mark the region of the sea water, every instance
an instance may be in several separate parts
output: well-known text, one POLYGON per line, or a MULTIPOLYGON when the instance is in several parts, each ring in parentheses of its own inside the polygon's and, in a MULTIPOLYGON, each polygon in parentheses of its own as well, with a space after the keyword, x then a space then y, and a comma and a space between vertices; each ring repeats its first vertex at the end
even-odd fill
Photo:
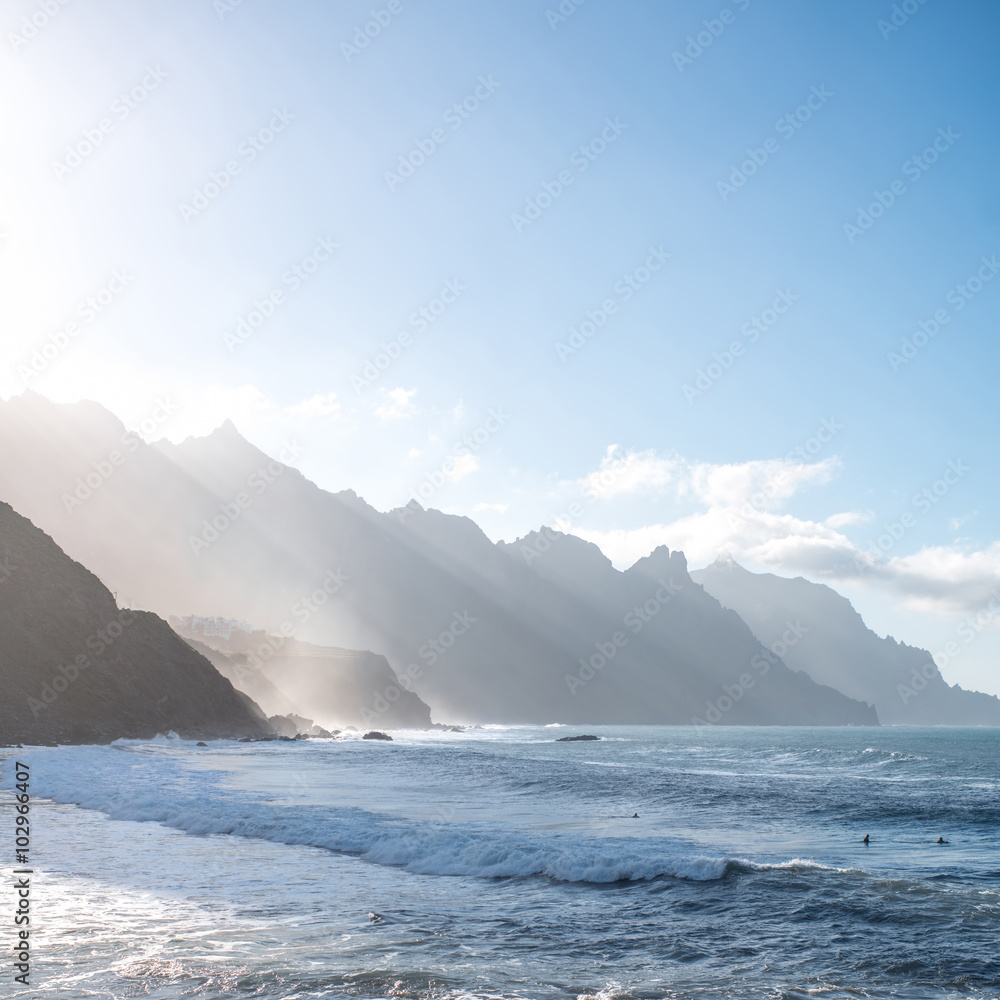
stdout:
POLYGON ((8 958, 0 970, 0 996, 196 998, 462 998, 999 997, 1000 993, 1000 729, 825 729, 690 727, 495 727, 455 733, 396 732, 392 743, 348 739, 197 746, 178 739, 3 751, 3 777, 5 913, 13 914, 13 760, 29 763, 31 798, 31 989, 16 985, 8 958), (587 731, 600 741, 557 742, 558 737, 587 731))

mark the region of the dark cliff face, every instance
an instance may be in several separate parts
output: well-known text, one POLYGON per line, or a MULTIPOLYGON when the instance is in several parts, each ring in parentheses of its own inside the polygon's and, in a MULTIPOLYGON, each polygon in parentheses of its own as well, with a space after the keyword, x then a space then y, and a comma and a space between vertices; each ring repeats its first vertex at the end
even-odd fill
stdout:
POLYGON ((8 743, 105 742, 118 738, 146 738, 173 730, 182 736, 210 738, 265 734, 269 730, 233 686, 153 613, 118 608, 114 598, 97 577, 69 557, 45 534, 5 503, 0 505, 0 741, 8 743))
POLYGON ((682 553, 659 550, 622 574, 592 544, 547 530, 507 545, 493 543, 471 520, 413 506, 380 513, 351 492, 329 493, 257 450, 230 425, 180 445, 140 443, 90 495, 75 482, 116 448, 124 429, 94 405, 59 406, 27 394, 0 406, 0 448, 9 459, 0 469, 0 494, 12 497, 59 542, 111 584, 164 616, 202 612, 267 624, 269 630, 325 646, 374 651, 384 655, 400 680, 405 676, 439 722, 689 723, 696 718, 733 724, 875 724, 874 710, 787 668, 779 659, 760 661, 762 647, 741 619, 691 581, 682 553))

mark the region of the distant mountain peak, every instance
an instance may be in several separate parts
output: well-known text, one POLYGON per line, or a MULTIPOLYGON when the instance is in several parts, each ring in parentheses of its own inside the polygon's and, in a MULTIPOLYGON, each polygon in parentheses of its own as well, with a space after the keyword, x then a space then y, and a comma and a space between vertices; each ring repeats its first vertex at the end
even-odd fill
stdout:
POLYGON ((766 573, 754 573, 734 563, 719 560, 692 575, 715 599, 741 616, 764 646, 773 649, 780 644, 784 651, 780 656, 789 666, 857 700, 875 705, 882 723, 927 725, 950 724, 996 725, 1000 718, 1000 703, 993 697, 948 686, 935 666, 928 651, 898 643, 890 637, 883 639, 867 626, 848 598, 824 584, 766 573))
POLYGON ((4 403, 1 399, 0 404, 10 408, 12 413, 21 413, 33 421, 40 421, 42 425, 54 428, 64 426, 75 430, 89 426, 92 431, 102 429, 117 436, 125 431, 125 426, 119 418, 96 401, 84 399, 69 403, 58 403, 31 389, 26 389, 22 394, 12 397, 4 403))
POLYGON ((181 441, 177 447, 184 449, 193 446, 203 446, 207 443, 214 445, 224 444, 230 446, 234 444, 253 447, 249 441, 243 436, 230 418, 226 418, 223 422, 207 433, 198 433, 190 434, 181 441))
POLYGON ((563 532, 551 527, 544 527, 532 531, 510 543, 499 543, 500 549, 509 546, 511 551, 520 553, 521 546, 540 554, 551 552, 570 560, 580 566, 587 565, 600 571, 613 569, 613 565, 597 544, 571 533, 563 532))
POLYGON ((226 435, 243 437, 242 436, 234 423, 230 418, 226 418, 221 425, 212 432, 209 436, 218 435, 222 436, 226 435))
POLYGON ((226 418, 222 423, 206 434, 191 435, 183 441, 184 445, 194 441, 208 441, 230 445, 237 443, 244 445, 251 444, 242 434, 230 418, 226 418))
MULTIPOLYGON (((368 506, 354 492, 330 493, 248 444, 231 423, 177 446, 165 441, 137 447, 134 457, 100 486, 97 498, 69 513, 58 498, 77 471, 104 461, 118 440, 106 431, 91 435, 64 410, 31 419, 0 406, 0 489, 50 526, 56 538, 117 586, 143 597, 144 606, 176 614, 201 605, 229 618, 302 627, 301 639, 327 646, 377 650, 439 717, 476 722, 553 721, 690 723, 761 650, 749 627, 690 582, 683 553, 662 546, 622 574, 592 542, 548 528, 508 545, 495 545, 471 519, 410 505, 387 515, 368 506), (627 643, 614 639, 615 669, 597 674, 609 638, 620 633, 627 643)), ((792 673, 782 664, 773 666, 766 693, 744 697, 726 720, 741 723, 866 724, 877 720, 867 707, 792 673)), ((381 687, 359 691, 360 706, 377 713, 399 693, 388 673, 381 687)), ((18 592, 0 586, 4 600, 18 592)))
POLYGON ((658 577, 670 572, 676 572, 687 577, 688 571, 686 555, 680 550, 671 551, 668 546, 661 544, 648 555, 638 560, 628 568, 627 573, 653 577, 658 577))

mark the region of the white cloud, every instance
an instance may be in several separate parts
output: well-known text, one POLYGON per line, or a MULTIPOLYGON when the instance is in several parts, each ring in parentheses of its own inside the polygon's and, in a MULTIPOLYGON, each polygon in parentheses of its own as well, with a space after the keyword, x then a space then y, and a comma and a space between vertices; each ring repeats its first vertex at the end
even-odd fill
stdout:
POLYGON ((501 514, 505 514, 509 510, 509 505, 500 503, 496 504, 482 503, 478 503, 473 508, 474 511, 479 512, 483 512, 487 511, 501 514))
POLYGON ((287 414, 291 416, 319 417, 340 415, 341 407, 334 392, 326 394, 319 394, 291 406, 286 409, 287 414))
POLYGON ((717 508, 663 524, 646 525, 635 529, 602 531, 576 528, 573 533, 598 545, 618 568, 625 568, 660 545, 684 552, 692 566, 706 565, 725 551, 748 568, 822 580, 877 584, 888 588, 907 606, 916 611, 946 616, 975 614, 995 596, 1000 597, 1000 541, 978 551, 955 546, 926 547, 911 555, 878 557, 856 545, 828 523, 805 520, 786 514, 755 512, 749 517, 736 516, 732 509, 717 508))
POLYGON ((838 513, 830 516, 825 519, 823 523, 830 527, 835 528, 848 526, 856 524, 862 524, 871 522, 875 517, 875 513, 869 509, 865 511, 853 511, 838 513))
POLYGON ((769 510, 780 506, 780 501, 789 498, 805 486, 828 484, 839 472, 841 467, 839 458, 829 458, 813 464, 794 462, 787 459, 756 460, 738 464, 712 465, 705 462, 688 466, 685 482, 698 499, 712 507, 741 507, 748 504, 756 510, 769 510))
POLYGON ((450 471, 444 471, 444 475, 454 483, 479 470, 480 466, 478 458, 470 453, 463 453, 456 456, 451 456, 450 461, 452 466, 450 471))
POLYGON ((417 413, 416 408, 411 401, 417 390, 415 389, 407 390, 400 387, 390 389, 382 389, 383 404, 375 408, 375 415, 383 421, 409 419, 417 413))
POLYGON ((603 499, 642 492, 669 494, 678 500, 694 499, 711 507, 736 507, 748 504, 756 510, 772 509, 807 485, 823 485, 836 477, 842 467, 839 458, 830 458, 814 463, 795 462, 788 459, 757 460, 736 464, 718 464, 690 462, 676 455, 661 457, 653 450, 622 453, 617 445, 609 445, 598 468, 579 482, 586 496, 603 499))
POLYGON ((830 483, 842 469, 839 457, 811 463, 799 463, 784 459, 725 464, 691 462, 675 455, 663 459, 652 451, 623 453, 616 445, 608 449, 598 469, 579 482, 590 497, 604 501, 642 491, 653 492, 678 504, 704 508, 672 520, 632 528, 604 530, 567 526, 563 528, 597 544, 618 568, 626 568, 661 544, 684 552, 692 566, 705 565, 727 550, 740 563, 759 570, 835 581, 872 582, 888 588, 908 607, 941 615, 970 614, 985 606, 994 590, 1000 596, 1000 541, 978 551, 960 544, 927 547, 907 556, 894 555, 894 547, 904 543, 887 535, 865 548, 852 542, 840 529, 871 522, 875 516, 871 510, 837 512, 818 522, 780 512, 784 502, 806 488, 830 483))
POLYGON ((966 523, 979 515, 979 509, 975 509, 969 513, 950 519, 948 523, 949 530, 956 531, 966 523))
POLYGON ((995 542, 983 549, 971 550, 959 545, 926 547, 911 555, 891 558, 873 571, 887 579, 903 592, 913 607, 921 609, 947 613, 970 613, 984 606, 1000 588, 1000 542, 995 542))
POLYGON ((719 553, 728 551, 739 562, 781 571, 788 569, 790 563, 830 565, 853 561, 854 548, 844 536, 822 524, 793 517, 763 512, 745 518, 733 509, 716 508, 706 512, 689 515, 670 523, 650 525, 630 530, 597 531, 578 529, 573 533, 597 544, 616 565, 623 567, 630 565, 659 545, 682 550, 693 565, 704 565, 714 560, 719 553))
POLYGON ((660 459, 653 450, 640 453, 630 451, 621 456, 617 445, 609 445, 598 469, 586 476, 581 484, 586 495, 606 499, 620 494, 659 489, 669 484, 672 480, 676 462, 672 459, 660 459))

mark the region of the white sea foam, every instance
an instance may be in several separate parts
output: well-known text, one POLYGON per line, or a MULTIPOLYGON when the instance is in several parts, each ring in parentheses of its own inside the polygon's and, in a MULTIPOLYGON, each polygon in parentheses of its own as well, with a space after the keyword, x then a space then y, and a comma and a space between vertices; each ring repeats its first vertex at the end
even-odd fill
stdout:
POLYGON ((851 748, 835 733, 821 755, 814 751, 826 734, 788 732, 785 746, 760 750, 760 733, 733 731, 722 745, 693 754, 670 732, 672 758, 653 752, 661 733, 625 732, 634 742, 555 745, 551 728, 523 727, 437 743, 437 735, 404 735, 394 744, 351 742, 241 744, 220 740, 203 749, 181 739, 0 752, 30 762, 38 841, 33 863, 43 900, 39 969, 53 996, 129 991, 209 1000, 306 996, 481 1000, 558 997, 610 1000, 657 996, 746 998, 772 994, 822 992, 824 970, 834 969, 847 985, 835 995, 908 997, 918 954, 921 982, 945 984, 920 995, 947 996, 960 978, 988 997, 998 920, 995 854, 995 736, 962 733, 960 751, 976 740, 976 758, 945 752, 959 741, 945 732, 863 734, 851 748), (923 758, 882 765, 875 740, 887 760, 894 753, 940 760, 937 785, 907 786, 931 771, 923 758), (886 933, 850 933, 852 922, 886 933), (939 827, 952 846, 934 847, 939 827), (871 827, 871 848, 857 841, 871 827))
POLYGON ((400 867, 418 874, 499 878, 542 876, 565 882, 607 883, 670 877, 701 881, 720 879, 738 861, 724 856, 703 855, 694 845, 665 839, 604 838, 565 833, 537 833, 494 824, 414 821, 364 810, 323 805, 282 805, 255 793, 227 786, 219 773, 185 766, 177 757, 174 740, 157 744, 62 748, 53 752, 31 753, 34 795, 100 812, 116 820, 151 821, 194 835, 233 835, 353 854, 375 864, 400 867), (135 753, 142 753, 142 767, 136 767, 135 753))

